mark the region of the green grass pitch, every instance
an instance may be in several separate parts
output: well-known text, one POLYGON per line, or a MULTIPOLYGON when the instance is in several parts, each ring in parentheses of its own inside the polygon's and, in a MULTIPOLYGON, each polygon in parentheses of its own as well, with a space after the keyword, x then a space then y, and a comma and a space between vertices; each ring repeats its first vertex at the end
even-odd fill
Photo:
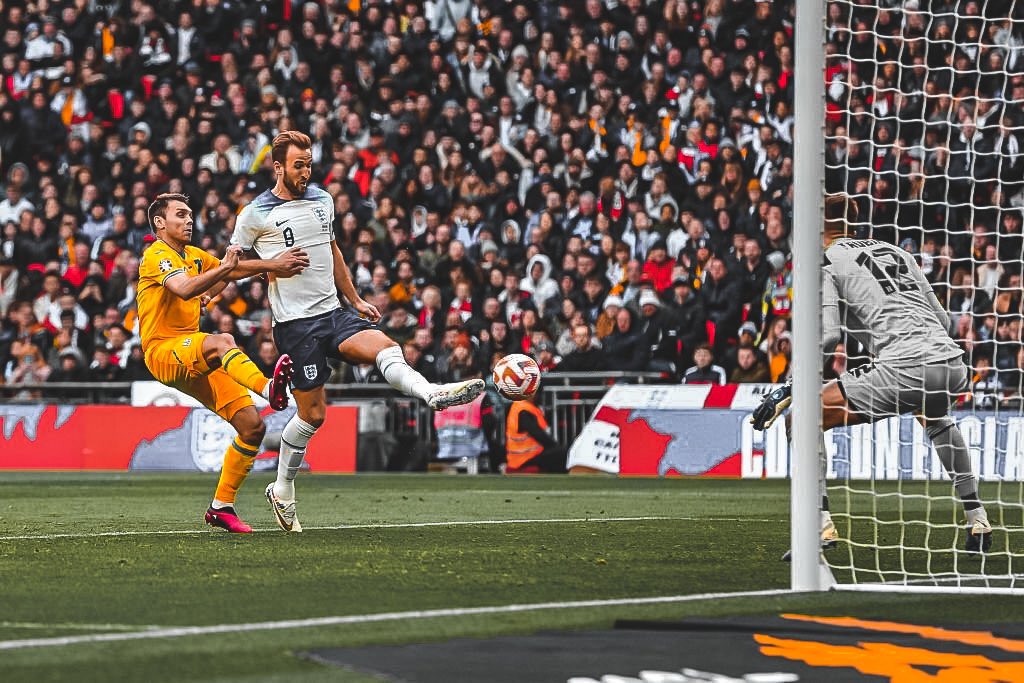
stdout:
MULTIPOLYGON (((204 626, 444 609, 663 596, 787 588, 790 568, 778 559, 788 545, 788 482, 645 479, 417 475, 301 476, 298 483, 302 535, 277 532, 261 492, 270 475, 252 475, 239 498, 239 511, 261 532, 245 537, 205 531, 201 518, 216 482, 212 475, 68 474, 7 474, 0 484, 0 647, 13 640, 135 632, 152 627, 204 626)), ((36 648, 0 649, 0 681, 368 681, 374 679, 316 665, 292 654, 314 647, 413 642, 561 629, 606 628, 617 618, 673 618, 794 611, 823 615, 850 615, 930 624, 1024 620, 1024 598, 890 595, 828 593, 450 616, 108 642, 88 642, 36 648)))

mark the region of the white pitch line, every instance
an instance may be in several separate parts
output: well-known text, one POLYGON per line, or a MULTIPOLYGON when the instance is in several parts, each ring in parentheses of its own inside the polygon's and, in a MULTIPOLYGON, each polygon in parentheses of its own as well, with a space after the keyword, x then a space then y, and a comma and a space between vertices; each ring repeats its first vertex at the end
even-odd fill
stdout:
POLYGON ((147 630, 158 629, 162 627, 155 625, 127 624, 99 623, 94 624, 74 622, 59 622, 55 623, 35 622, 0 621, 0 629, 38 629, 61 630, 120 631, 136 631, 140 629, 147 630))
POLYGON ((635 598, 523 604, 468 608, 459 608, 326 617, 305 619, 198 626, 169 627, 143 631, 0 641, 0 650, 57 647, 78 644, 170 638, 216 634, 279 630, 374 623, 396 621, 513 613, 547 610, 556 610, 679 603, 717 599, 790 595, 794 592, 785 588, 731 593, 713 593, 635 598))
MULTIPOLYGON (((339 530, 384 529, 503 525, 539 524, 596 523, 650 521, 755 522, 781 522, 781 519, 670 516, 635 516, 633 517, 611 517, 536 519, 474 520, 459 520, 428 522, 390 523, 375 523, 328 526, 304 526, 305 530, 339 530)), ((210 529, 185 529, 183 530, 148 530, 95 532, 29 535, 0 536, 0 541, 76 539, 87 538, 120 537, 160 535, 198 535, 224 533, 210 529)), ((279 528, 253 528, 254 533, 278 532, 279 528)))

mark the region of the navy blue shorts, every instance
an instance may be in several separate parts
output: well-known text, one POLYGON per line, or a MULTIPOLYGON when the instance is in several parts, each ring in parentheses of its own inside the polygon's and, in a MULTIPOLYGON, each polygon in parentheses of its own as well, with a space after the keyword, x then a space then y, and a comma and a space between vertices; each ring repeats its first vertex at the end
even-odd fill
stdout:
POLYGON ((324 385, 330 376, 330 369, 327 362, 328 358, 342 360, 337 348, 347 339, 360 331, 378 329, 374 324, 343 308, 313 317, 278 323, 274 326, 274 339, 279 352, 291 356, 294 370, 292 384, 296 390, 309 390, 324 385))

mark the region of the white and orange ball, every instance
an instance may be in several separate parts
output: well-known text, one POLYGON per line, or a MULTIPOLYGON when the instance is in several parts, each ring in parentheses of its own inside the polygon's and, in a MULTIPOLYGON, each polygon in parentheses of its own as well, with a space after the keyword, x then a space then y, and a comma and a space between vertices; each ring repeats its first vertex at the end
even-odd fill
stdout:
POLYGON ((541 381, 540 369, 534 359, 524 354, 514 353, 505 356, 496 363, 492 373, 492 379, 499 393, 506 398, 513 401, 530 398, 538 391, 541 381))

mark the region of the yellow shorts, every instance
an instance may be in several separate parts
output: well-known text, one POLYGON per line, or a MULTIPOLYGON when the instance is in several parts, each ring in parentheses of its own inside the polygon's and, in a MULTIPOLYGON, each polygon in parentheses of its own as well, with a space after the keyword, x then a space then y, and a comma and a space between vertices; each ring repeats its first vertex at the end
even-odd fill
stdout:
POLYGON ((146 366, 157 380, 166 385, 177 389, 193 397, 228 422, 242 409, 254 404, 248 389, 238 384, 220 367, 211 371, 202 353, 202 345, 208 334, 198 332, 156 342, 145 353, 146 366))

